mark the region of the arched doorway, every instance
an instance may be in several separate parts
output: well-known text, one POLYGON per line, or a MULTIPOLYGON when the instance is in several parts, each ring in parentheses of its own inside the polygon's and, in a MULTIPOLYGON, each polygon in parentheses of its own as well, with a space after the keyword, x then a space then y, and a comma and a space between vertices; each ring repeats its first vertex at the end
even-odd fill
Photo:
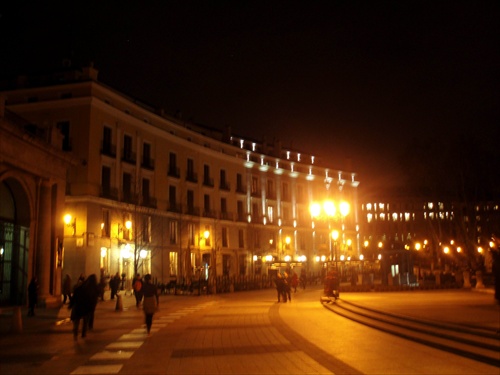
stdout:
POLYGON ((29 200, 22 185, 16 179, 10 178, 0 182, 0 305, 20 305, 26 303, 26 294, 28 279, 29 249, 29 231, 30 219, 29 200))

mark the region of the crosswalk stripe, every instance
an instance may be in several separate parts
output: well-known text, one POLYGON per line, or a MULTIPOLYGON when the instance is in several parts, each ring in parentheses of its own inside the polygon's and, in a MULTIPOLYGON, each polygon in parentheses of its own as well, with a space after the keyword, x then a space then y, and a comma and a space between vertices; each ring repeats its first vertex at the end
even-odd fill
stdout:
POLYGON ((97 374, 115 374, 119 372, 123 366, 123 365, 119 364, 121 365, 97 365, 81 366, 76 369, 72 372, 69 374, 74 375, 97 374))

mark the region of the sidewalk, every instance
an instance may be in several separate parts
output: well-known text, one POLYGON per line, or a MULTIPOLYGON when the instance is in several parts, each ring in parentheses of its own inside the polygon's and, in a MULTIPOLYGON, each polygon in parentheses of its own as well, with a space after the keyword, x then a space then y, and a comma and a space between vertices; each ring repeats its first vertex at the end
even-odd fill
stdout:
MULTIPOLYGON (((27 335, 39 332, 45 332, 58 323, 65 323, 70 317, 71 310, 68 309, 68 303, 58 308, 35 308, 35 316, 31 317, 27 317, 28 308, 25 306, 21 306, 21 323, 18 319, 14 312, 16 308, 10 307, 0 308, 0 340, 8 335, 18 334, 27 335), (19 325, 21 329, 19 330, 19 325)), ((105 293, 105 300, 98 302, 96 309, 97 311, 105 309, 110 310, 111 305, 116 303, 117 299, 111 301, 109 291, 105 293)), ((136 305, 134 296, 122 294, 122 306, 124 310, 136 305)))

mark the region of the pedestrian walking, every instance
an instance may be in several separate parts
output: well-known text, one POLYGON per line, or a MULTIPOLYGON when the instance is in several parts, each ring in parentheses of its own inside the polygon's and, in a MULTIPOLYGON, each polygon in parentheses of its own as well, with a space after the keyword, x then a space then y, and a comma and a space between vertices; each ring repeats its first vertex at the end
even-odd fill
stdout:
POLYGON ((119 273, 120 272, 117 272, 114 277, 112 277, 109 284, 110 284, 111 294, 111 300, 114 300, 115 296, 117 295, 120 284, 121 279, 119 273))
POLYGON ((37 305, 38 301, 38 288, 39 288, 36 276, 33 276, 29 284, 28 289, 28 313, 27 315, 31 317, 35 315, 35 306, 37 305))
POLYGON ((143 304, 143 308, 145 316, 145 322, 148 335, 150 335, 151 325, 152 327, 153 316, 159 305, 158 289, 157 289, 156 285, 152 283, 152 279, 150 274, 146 274, 144 278, 144 282, 142 286, 142 291, 144 299, 143 304))
POLYGON ((88 322, 91 306, 90 299, 85 289, 85 282, 80 282, 80 278, 75 286, 72 297, 69 304, 69 309, 71 309, 71 314, 70 318, 73 323, 73 332, 74 340, 77 340, 78 337, 80 321, 82 321, 82 338, 86 337, 88 322))
POLYGON ((69 304, 71 299, 72 287, 72 282, 71 278, 69 274, 66 274, 64 279, 63 282, 62 288, 63 300, 63 304, 66 304, 67 300, 69 304))
POLYGON ((284 302, 291 301, 291 281, 292 283, 291 277, 289 273, 286 272, 285 271, 283 281, 284 279, 284 291, 285 297, 284 302))
POLYGON ((282 299, 284 303, 285 302, 286 302, 285 283, 284 279, 280 272, 278 272, 275 279, 275 282, 277 293, 278 302, 281 302, 282 299))
POLYGON ((97 282, 97 278, 95 274, 91 274, 87 279, 83 285, 85 289, 85 293, 87 294, 89 303, 88 327, 89 330, 93 330, 94 325, 94 321, 95 311, 98 301, 100 294, 101 289, 97 282))
POLYGON ((136 306, 138 309, 141 302, 143 297, 143 293, 142 289, 143 283, 140 275, 138 272, 135 277, 132 285, 134 294, 136 301, 136 306))

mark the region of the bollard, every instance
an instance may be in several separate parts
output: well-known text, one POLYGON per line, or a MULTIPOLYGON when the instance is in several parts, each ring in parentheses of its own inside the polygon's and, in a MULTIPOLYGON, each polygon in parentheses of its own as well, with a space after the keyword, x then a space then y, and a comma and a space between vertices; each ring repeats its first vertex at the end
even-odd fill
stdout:
POLYGON ((22 320, 21 307, 17 306, 13 308, 11 331, 17 333, 21 333, 22 331, 22 320))
POLYGON ((123 309, 122 296, 119 294, 116 295, 117 300, 116 302, 116 306, 115 310, 118 311, 123 311, 123 309))

